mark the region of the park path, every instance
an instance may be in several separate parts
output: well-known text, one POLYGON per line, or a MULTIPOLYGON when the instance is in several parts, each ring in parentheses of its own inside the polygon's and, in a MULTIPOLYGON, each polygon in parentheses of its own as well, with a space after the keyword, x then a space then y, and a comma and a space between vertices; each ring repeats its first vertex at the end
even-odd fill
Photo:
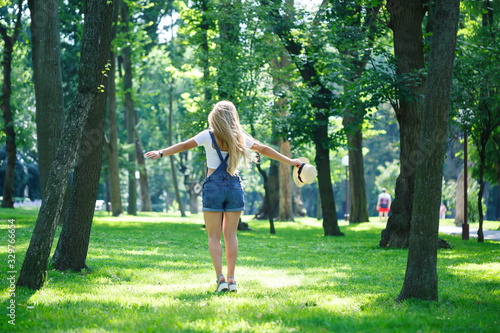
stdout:
MULTIPOLYGON (((462 234, 462 227, 452 226, 439 226, 439 232, 453 235, 457 235, 461 236, 462 234)), ((500 230, 483 230, 484 238, 485 239, 500 242, 500 230)), ((477 238, 477 228, 470 228, 469 231, 469 237, 472 238, 477 238)))

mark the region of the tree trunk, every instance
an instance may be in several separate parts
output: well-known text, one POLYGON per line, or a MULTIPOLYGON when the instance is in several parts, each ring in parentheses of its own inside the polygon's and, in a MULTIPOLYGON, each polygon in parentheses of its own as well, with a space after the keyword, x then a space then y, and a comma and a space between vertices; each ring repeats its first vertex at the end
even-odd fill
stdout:
MULTIPOLYGON (((46 269, 55 233, 58 218, 60 214, 69 175, 78 150, 83 137, 84 129, 90 111, 98 94, 97 88, 103 81, 104 76, 100 73, 98 65, 101 51, 107 48, 96 42, 101 39, 101 34, 110 31, 111 20, 105 20, 104 12, 112 12, 113 3, 109 3, 105 0, 89 0, 88 11, 85 17, 79 74, 80 81, 77 94, 69 111, 54 161, 52 165, 47 184, 46 200, 42 203, 29 246, 17 282, 17 286, 25 286, 31 289, 40 289, 47 275, 46 269)), ((108 48, 105 55, 110 54, 108 48)))
MULTIPOLYGON (((391 207, 392 214, 389 218, 386 227, 382 232, 380 247, 393 247, 404 248, 408 247, 413 203, 416 164, 419 152, 419 144, 422 114, 422 105, 421 96, 424 92, 425 82, 423 78, 420 82, 405 82, 405 88, 411 92, 412 96, 403 96, 398 105, 393 105, 400 128, 400 174, 396 180, 395 197, 391 207)), ((422 22, 425 12, 422 2, 415 0, 403 3, 392 0, 387 1, 387 7, 391 15, 390 27, 392 28, 394 36, 394 52, 397 59, 397 66, 396 75, 401 78, 408 74, 425 68, 423 48, 422 22)))
POLYGON ((0 33, 4 42, 4 49, 2 62, 3 72, 3 80, 1 102, 1 107, 4 123, 4 130, 6 137, 6 145, 7 163, 5 173, 5 177, 3 189, 3 199, 0 207, 9 208, 14 208, 14 190, 15 168, 17 158, 13 115, 10 103, 11 93, 12 52, 18 37, 21 25, 22 0, 18 1, 18 11, 13 36, 8 36, 6 28, 0 23, 0 33))
MULTIPOLYGON (((269 209, 270 211, 271 204, 270 199, 268 178, 266 172, 261 168, 260 163, 256 165, 258 170, 261 175, 262 175, 263 179, 265 194, 265 205, 270 208, 269 209)), ((276 234, 272 212, 268 213, 268 217, 270 225, 270 234, 276 234)))
POLYGON ((325 236, 341 236, 345 235, 340 230, 338 224, 333 189, 331 181, 331 174, 328 144, 324 141, 328 140, 328 119, 325 114, 318 112, 316 116, 316 119, 318 123, 315 140, 316 152, 315 161, 318 171, 318 184, 320 192, 321 205, 323 214, 323 226, 325 236))
MULTIPOLYGON (((92 225, 100 178, 106 121, 106 105, 108 93, 108 80, 107 76, 102 76, 98 95, 93 102, 84 129, 84 135, 80 143, 74 171, 73 180, 67 213, 52 260, 53 267, 61 271, 69 269, 75 271, 87 268, 86 261, 92 225)), ((110 29, 105 29, 101 33, 98 69, 100 73, 104 72, 110 57, 110 29)), ((113 6, 107 6, 105 12, 101 13, 104 17, 106 27, 111 26, 113 6)))
MULTIPOLYGON (((455 225, 459 226, 463 225, 465 220, 464 209, 464 171, 462 170, 458 177, 457 181, 455 208, 455 225)), ((471 179, 470 174, 469 175, 468 173, 467 178, 469 184, 471 179)))
MULTIPOLYGON (((356 129, 353 131, 347 131, 349 162, 349 190, 350 210, 349 223, 369 222, 369 219, 367 205, 365 180, 364 173, 364 160, 362 152, 362 140, 361 123, 355 125, 356 129)), ((343 120, 344 127, 352 126, 356 121, 353 117, 346 115, 343 120)))
MULTIPOLYGON (((120 184, 120 169, 118 155, 118 140, 117 117, 116 88, 116 53, 111 50, 110 55, 108 99, 108 114, 109 140, 105 137, 105 151, 109 169, 111 200, 111 205, 112 215, 116 217, 121 215, 123 212, 120 184)), ((115 40, 117 33, 118 16, 120 9, 120 0, 115 0, 115 3, 113 15, 113 21, 114 23, 111 30, 111 40, 115 40)))
POLYGON ((137 129, 135 132, 136 139, 135 142, 135 146, 137 162, 140 178, 139 176, 140 191, 141 207, 141 211, 148 212, 152 211, 151 196, 150 198, 149 188, 148 175, 142 145, 137 129))
POLYGON ((483 223, 484 220, 483 205, 482 205, 484 189, 484 172, 486 160, 486 140, 485 143, 482 147, 478 147, 479 149, 480 162, 479 169, 479 185, 478 202, 479 224, 477 233, 478 237, 478 242, 484 242, 483 223))
POLYGON ((133 90, 132 79, 131 48, 130 46, 131 40, 129 34, 130 34, 129 23, 129 11, 128 4, 124 0, 121 4, 121 17, 123 24, 121 31, 124 35, 126 45, 122 50, 124 74, 123 78, 123 82, 125 94, 124 99, 124 107, 127 129, 127 143, 132 146, 128 154, 128 159, 129 163, 128 168, 129 195, 127 212, 131 215, 137 215, 137 190, 135 174, 136 170, 135 134, 135 108, 132 94, 133 90))
MULTIPOLYGON (((289 165, 284 163, 279 163, 279 212, 278 221, 293 221, 292 207, 291 182, 291 169, 289 165)), ((280 139, 279 142, 279 147, 280 153, 288 157, 291 157, 291 149, 290 142, 280 139)))
MULTIPOLYGON (((174 155, 169 155, 172 176, 172 180, 174 187, 176 200, 178 203, 182 218, 186 216, 183 203, 180 194, 176 173, 175 162, 174 155)), ((172 76, 169 88, 169 112, 168 135, 168 146, 172 146, 173 116, 173 91, 174 81, 172 76)))
POLYGON ((42 202, 45 198, 45 189, 50 169, 64 125, 64 107, 62 83, 59 24, 59 2, 55 0, 42 1, 28 0, 31 16, 32 58, 34 73, 34 81, 36 101, 37 142, 39 161, 39 167, 42 202))
POLYGON ((403 287, 397 299, 399 301, 411 298, 427 300, 438 300, 437 259, 439 218, 442 184, 442 175, 447 134, 447 128, 450 104, 450 91, 453 65, 454 59, 460 0, 442 0, 438 2, 435 17, 435 25, 432 39, 428 80, 425 96, 425 105, 420 144, 420 153, 418 157, 417 164, 413 213, 411 221, 412 226, 410 235, 407 267, 403 287))

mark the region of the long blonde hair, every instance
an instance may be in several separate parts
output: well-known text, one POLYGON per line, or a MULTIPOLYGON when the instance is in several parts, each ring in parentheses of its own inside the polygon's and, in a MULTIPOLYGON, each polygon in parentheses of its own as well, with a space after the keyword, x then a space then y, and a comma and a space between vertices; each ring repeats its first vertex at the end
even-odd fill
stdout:
POLYGON ((228 148, 229 158, 227 172, 233 176, 238 172, 239 161, 243 159, 244 165, 248 166, 250 162, 256 160, 255 154, 253 154, 246 148, 245 137, 248 136, 242 128, 240 124, 239 117, 236 108, 232 102, 228 101, 219 101, 214 107, 208 116, 208 120, 210 127, 217 136, 225 142, 228 148))

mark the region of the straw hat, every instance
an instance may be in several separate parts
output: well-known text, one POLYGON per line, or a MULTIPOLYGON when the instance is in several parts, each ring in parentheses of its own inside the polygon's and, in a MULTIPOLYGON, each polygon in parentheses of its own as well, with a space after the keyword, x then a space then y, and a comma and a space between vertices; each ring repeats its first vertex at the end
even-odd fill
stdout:
POLYGON ((305 185, 305 184, 309 184, 313 183, 317 175, 317 170, 313 165, 309 164, 309 160, 303 156, 299 158, 303 163, 300 168, 294 167, 293 172, 293 179, 295 183, 299 188, 305 185))

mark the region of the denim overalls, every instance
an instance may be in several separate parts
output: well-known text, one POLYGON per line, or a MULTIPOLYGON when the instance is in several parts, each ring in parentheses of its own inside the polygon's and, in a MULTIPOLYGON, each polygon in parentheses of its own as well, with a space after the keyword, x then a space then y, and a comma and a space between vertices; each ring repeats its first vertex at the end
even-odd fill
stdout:
POLYGON ((229 157, 229 153, 224 160, 216 141, 213 133, 209 132, 214 146, 221 161, 219 166, 210 176, 206 178, 203 184, 202 196, 203 200, 203 211, 222 212, 228 212, 243 211, 244 207, 244 201, 243 190, 240 177, 238 175, 232 176, 227 172, 227 161, 229 157))

